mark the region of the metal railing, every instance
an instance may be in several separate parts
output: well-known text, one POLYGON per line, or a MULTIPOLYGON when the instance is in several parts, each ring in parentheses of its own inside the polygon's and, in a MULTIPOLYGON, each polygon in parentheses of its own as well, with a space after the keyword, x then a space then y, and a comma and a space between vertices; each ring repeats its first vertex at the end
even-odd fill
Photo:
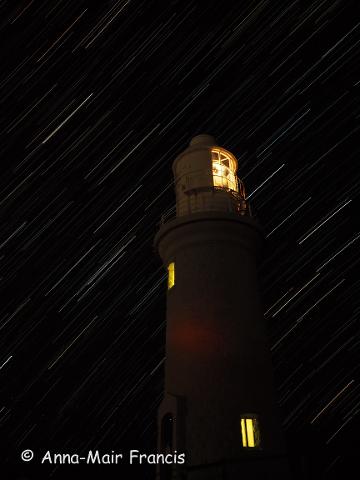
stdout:
MULTIPOLYGON (((209 211, 209 212, 222 211, 222 212, 226 211, 237 214, 241 216, 252 216, 252 214, 249 202, 244 199, 238 192, 233 191, 229 191, 225 193, 227 193, 229 201, 228 202, 228 210, 221 210, 216 208, 211 208, 207 209, 203 207, 204 208, 189 211, 189 214, 202 212, 209 211)), ((176 203, 163 213, 161 217, 160 223, 163 224, 177 217, 176 203)), ((211 190, 216 192, 217 191, 224 193, 223 189, 219 187, 212 187, 211 190)), ((178 216, 180 217, 185 215, 183 214, 178 216)))
POLYGON ((161 216, 161 223, 163 224, 176 217, 176 204, 164 212, 161 216))

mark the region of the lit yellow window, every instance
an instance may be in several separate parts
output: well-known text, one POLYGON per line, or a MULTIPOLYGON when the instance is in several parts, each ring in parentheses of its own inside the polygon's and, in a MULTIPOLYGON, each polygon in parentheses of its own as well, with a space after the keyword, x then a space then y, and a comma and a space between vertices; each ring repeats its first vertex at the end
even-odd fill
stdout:
POLYGON ((168 289, 171 289, 175 284, 175 264, 176 263, 172 262, 168 265, 168 289))
POLYGON ((238 184, 237 180, 236 173, 237 164, 235 158, 230 155, 229 153, 218 148, 213 148, 211 151, 212 164, 213 184, 214 186, 223 188, 229 190, 238 191, 238 184))
POLYGON ((248 448, 255 448, 260 446, 260 439, 257 420, 255 417, 249 418, 251 417, 245 417, 241 419, 241 426, 242 446, 248 448))

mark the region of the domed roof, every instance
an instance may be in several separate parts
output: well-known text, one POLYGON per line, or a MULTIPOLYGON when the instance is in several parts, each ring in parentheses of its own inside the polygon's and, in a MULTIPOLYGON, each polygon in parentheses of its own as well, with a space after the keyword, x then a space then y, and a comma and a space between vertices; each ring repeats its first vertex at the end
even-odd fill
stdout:
POLYGON ((196 136, 192 138, 192 139, 190 142, 190 146, 199 145, 214 146, 216 145, 216 141, 215 138, 210 135, 206 134, 200 134, 196 136))

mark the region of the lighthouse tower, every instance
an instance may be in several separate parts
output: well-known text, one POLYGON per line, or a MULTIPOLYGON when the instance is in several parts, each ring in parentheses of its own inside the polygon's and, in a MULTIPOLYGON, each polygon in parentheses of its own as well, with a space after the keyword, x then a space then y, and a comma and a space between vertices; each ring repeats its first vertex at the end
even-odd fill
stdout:
POLYGON ((210 135, 198 135, 191 140, 189 147, 176 158, 173 164, 176 198, 176 211, 162 219, 161 227, 155 238, 155 245, 168 272, 166 328, 165 395, 159 410, 158 431, 158 451, 165 453, 185 453, 185 465, 164 465, 159 467, 157 476, 160 480, 181 479, 193 480, 248 479, 289 479, 280 428, 276 413, 272 382, 272 369, 257 281, 257 261, 263 241, 261 229, 251 214, 243 183, 237 178, 237 160, 230 152, 217 145, 210 135))

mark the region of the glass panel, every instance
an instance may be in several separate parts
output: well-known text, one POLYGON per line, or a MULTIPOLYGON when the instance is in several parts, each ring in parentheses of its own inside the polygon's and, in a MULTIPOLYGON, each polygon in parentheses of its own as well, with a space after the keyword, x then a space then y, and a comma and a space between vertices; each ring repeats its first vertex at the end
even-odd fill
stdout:
POLYGON ((246 432, 245 423, 245 419, 241 419, 241 425, 242 441, 242 445, 243 447, 247 447, 247 441, 246 432))
POLYGON ((256 416, 252 417, 248 416, 250 417, 245 417, 241 418, 241 428, 242 446, 248 448, 260 448, 260 435, 258 427, 258 421, 256 416))
POLYGON ((175 284, 175 263, 173 262, 168 265, 168 290, 172 288, 175 284))
POLYGON ((236 178, 236 162, 229 154, 218 149, 212 149, 212 162, 213 184, 215 187, 219 187, 228 190, 238 191, 238 186, 236 178))
POLYGON ((248 445, 249 447, 253 447, 255 446, 254 437, 254 430, 253 419, 246 419, 246 426, 248 445))

